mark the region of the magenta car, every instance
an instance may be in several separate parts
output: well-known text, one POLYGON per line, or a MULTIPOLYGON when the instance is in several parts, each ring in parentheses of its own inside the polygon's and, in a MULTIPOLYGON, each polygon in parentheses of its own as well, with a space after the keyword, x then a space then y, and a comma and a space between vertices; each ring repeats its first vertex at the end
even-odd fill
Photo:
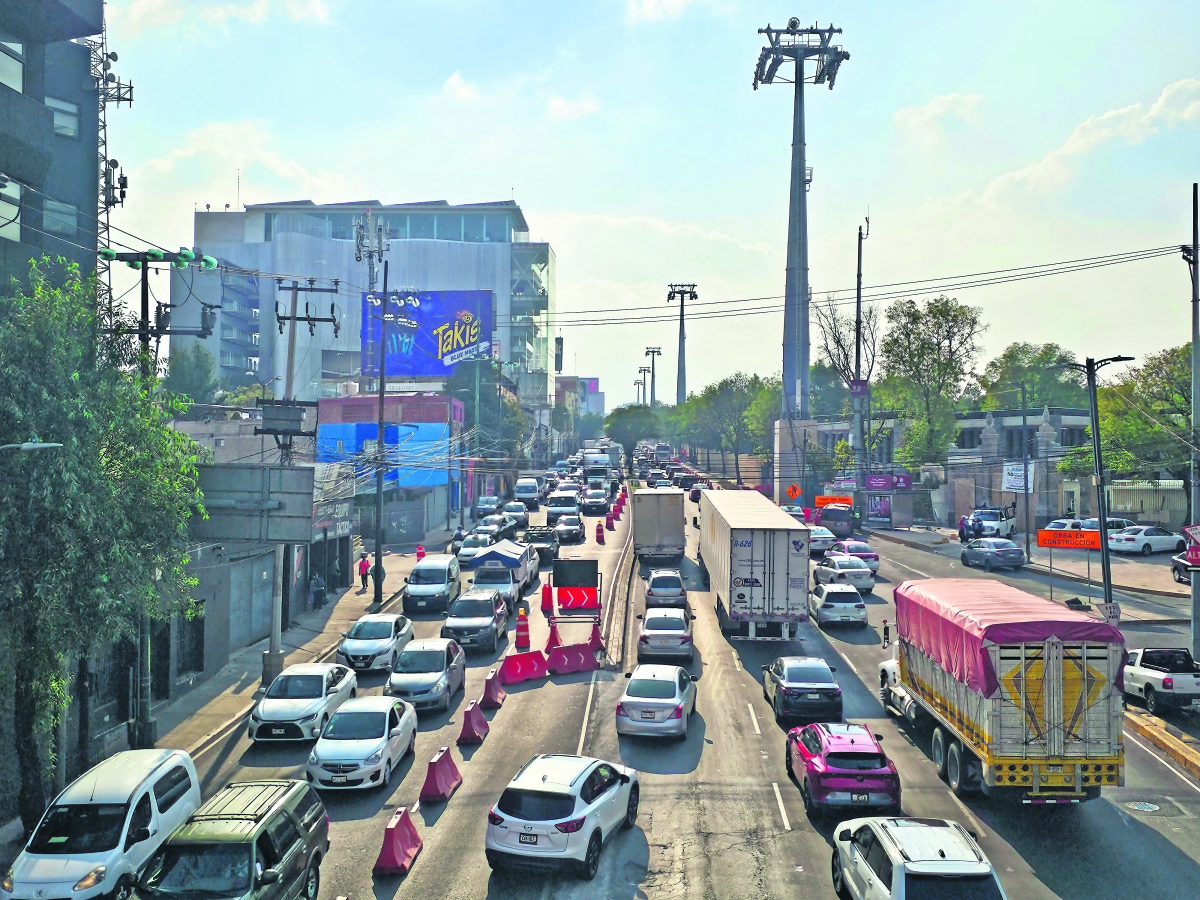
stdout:
POLYGON ((860 559, 868 565, 872 573, 876 573, 879 568, 879 556, 869 545, 861 541, 851 540, 843 540, 835 543, 829 548, 826 555, 848 555, 860 559))
POLYGON ((901 802, 900 778, 894 763, 888 759, 877 736, 865 725, 849 723, 819 723, 790 729, 785 749, 786 769, 799 786, 806 813, 813 816, 829 808, 845 808, 851 816, 861 815, 860 810, 871 809, 899 810, 901 802))

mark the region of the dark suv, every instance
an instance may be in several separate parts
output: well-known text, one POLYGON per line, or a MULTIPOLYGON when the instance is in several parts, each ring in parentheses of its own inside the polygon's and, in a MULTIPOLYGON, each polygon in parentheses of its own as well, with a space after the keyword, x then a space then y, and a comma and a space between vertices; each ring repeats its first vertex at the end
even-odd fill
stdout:
POLYGON ((148 864, 135 892, 143 900, 166 900, 200 892, 210 897, 276 900, 287 898, 317 899, 320 879, 319 866, 329 849, 328 822, 325 808, 315 791, 303 781, 258 781, 229 784, 218 792, 175 831, 148 864))

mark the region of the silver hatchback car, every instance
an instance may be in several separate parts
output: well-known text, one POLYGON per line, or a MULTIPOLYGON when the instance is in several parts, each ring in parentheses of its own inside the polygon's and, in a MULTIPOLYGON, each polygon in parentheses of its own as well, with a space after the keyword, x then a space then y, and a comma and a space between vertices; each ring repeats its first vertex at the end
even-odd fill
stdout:
POLYGON ((641 621, 637 646, 637 658, 639 662, 650 656, 681 658, 690 662, 694 661, 695 651, 692 632, 694 616, 684 609, 671 607, 653 607, 637 617, 641 621))
POLYGON ((628 684, 615 709, 615 724, 618 735, 655 736, 672 736, 686 740, 690 715, 695 712, 698 676, 690 675, 683 667, 660 665, 640 665, 631 673, 627 673, 628 684))

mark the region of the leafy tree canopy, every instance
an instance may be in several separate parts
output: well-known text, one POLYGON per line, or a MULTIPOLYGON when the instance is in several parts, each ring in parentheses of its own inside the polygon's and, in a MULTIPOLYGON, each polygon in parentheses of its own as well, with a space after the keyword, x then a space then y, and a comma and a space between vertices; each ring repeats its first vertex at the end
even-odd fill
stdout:
POLYGON ((625 450, 627 462, 632 466, 634 448, 639 441, 657 438, 660 433, 660 423, 657 414, 647 406, 639 405, 632 405, 616 408, 606 417, 604 425, 606 435, 622 445, 625 450))
POLYGON ((1029 409, 1040 409, 1047 406, 1070 407, 1086 407, 1088 402, 1084 376, 1075 369, 1053 368, 1076 360, 1075 354, 1053 343, 1037 344, 1018 342, 1009 345, 999 356, 988 362, 979 378, 979 384, 983 392, 979 407, 986 410, 1020 408, 1021 392, 1015 385, 1025 385, 1029 409))

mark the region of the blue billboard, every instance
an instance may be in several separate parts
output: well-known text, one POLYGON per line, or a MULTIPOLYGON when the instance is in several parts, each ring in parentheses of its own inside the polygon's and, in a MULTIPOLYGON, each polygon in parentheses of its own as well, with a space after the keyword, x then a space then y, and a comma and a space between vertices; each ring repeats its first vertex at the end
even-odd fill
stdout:
POLYGON ((463 290, 453 291, 362 293, 361 370, 365 377, 378 377, 382 318, 387 315, 387 344, 384 356, 385 377, 448 376, 452 374, 457 363, 478 356, 491 355, 493 326, 491 290, 463 290))

